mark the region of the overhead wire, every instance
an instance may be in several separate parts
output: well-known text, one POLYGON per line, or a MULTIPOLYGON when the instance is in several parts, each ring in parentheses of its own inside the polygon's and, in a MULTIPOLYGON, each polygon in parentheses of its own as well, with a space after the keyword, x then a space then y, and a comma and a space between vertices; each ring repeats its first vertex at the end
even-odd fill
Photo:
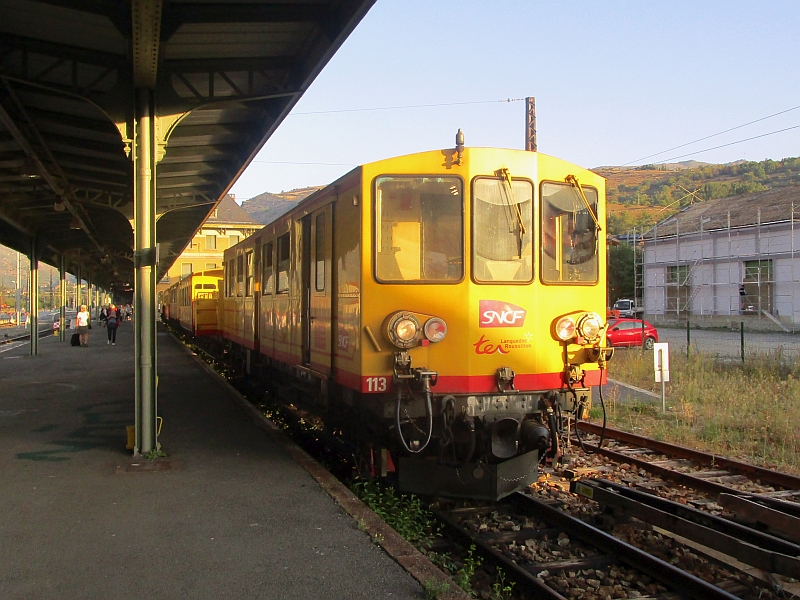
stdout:
MULTIPOLYGON (((457 106, 496 103, 509 103, 527 100, 524 98, 505 98, 507 99, 442 103, 391 106, 381 107, 368 107, 349 109, 342 109, 322 111, 292 112, 289 116, 298 115, 311 115, 379 111, 411 109, 437 107, 457 106)), ((253 163, 296 165, 331 166, 355 167, 359 165, 348 163, 309 162, 287 161, 279 161, 261 160, 257 159, 250 162, 253 163)))
POLYGON ((526 98, 506 98, 508 99, 495 100, 473 101, 444 103, 440 103, 413 105, 406 105, 379 107, 369 107, 349 109, 343 109, 319 111, 293 112, 288 116, 299 115, 332 114, 337 113, 363 112, 408 109, 456 106, 496 103, 507 103, 523 101, 526 98))
POLYGON ((658 164, 666 163, 677 159, 695 155, 717 149, 734 145, 748 141, 765 137, 779 133, 800 128, 800 125, 793 126, 767 133, 747 138, 705 149, 700 150, 658 161, 658 164))
POLYGON ((643 157, 625 163, 620 166, 627 166, 640 161, 681 148, 736 130, 795 110, 800 109, 800 105, 794 107, 739 125, 683 144, 643 157))

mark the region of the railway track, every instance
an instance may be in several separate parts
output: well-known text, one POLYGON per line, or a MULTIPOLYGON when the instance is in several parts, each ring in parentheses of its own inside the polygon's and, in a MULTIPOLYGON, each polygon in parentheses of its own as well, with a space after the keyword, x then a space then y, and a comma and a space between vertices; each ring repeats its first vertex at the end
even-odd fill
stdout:
MULTIPOLYGON (((758 504, 764 497, 780 503, 779 497, 761 496, 729 486, 750 484, 769 494, 763 482, 771 482, 775 493, 800 490, 800 481, 748 465, 662 445, 647 449, 648 439, 636 437, 624 441, 614 430, 606 433, 615 449, 600 453, 607 463, 627 464, 630 469, 612 473, 587 468, 585 474, 576 469, 571 482, 566 478, 543 495, 533 488, 488 505, 470 506, 439 500, 433 513, 444 525, 445 538, 434 540, 433 551, 456 561, 473 545, 482 556, 484 572, 477 572, 473 581, 483 591, 478 597, 507 598, 543 598, 601 600, 621 598, 696 599, 744 598, 750 600, 792 597, 786 578, 800 578, 800 544, 710 513, 709 506, 718 506, 719 493, 758 504), (656 468, 702 472, 689 480, 715 484, 693 497, 694 487, 677 481, 659 481, 646 477, 656 468), (516 583, 511 594, 486 596, 486 581, 497 581, 498 568, 516 583), (683 490, 682 502, 670 502, 653 493, 670 484, 683 490), (608 480, 588 479, 586 475, 608 475, 608 480), (671 469, 663 461, 690 461, 671 464, 671 469)), ((541 477, 546 485, 555 475, 541 477)), ((581 427, 589 435, 592 429, 581 427)))
MULTIPOLYGON (((19 341, 30 340, 30 333, 20 335, 6 338, 0 338, 0 346, 11 343, 19 341)), ((41 328, 38 332, 39 338, 43 338, 52 335, 52 327, 41 328)))
MULTIPOLYGON (((663 478, 709 494, 729 493, 732 487, 742 492, 752 492, 766 497, 800 500, 800 477, 775 471, 676 445, 647 438, 607 427, 603 436, 609 443, 596 452, 617 462, 631 464, 663 478)), ((601 426, 581 421, 578 425, 579 430, 598 436, 603 432, 601 426)))
POLYGON ((464 547, 475 545, 486 560, 503 569, 518 583, 514 591, 523 597, 560 599, 577 598, 592 600, 611 598, 692 598, 700 600, 739 598, 772 598, 771 591, 756 584, 745 575, 718 568, 712 570, 714 582, 709 582, 691 571, 708 576, 709 569, 699 562, 692 570, 675 558, 689 555, 678 550, 671 556, 659 557, 598 528, 558 508, 556 503, 540 501, 524 493, 515 493, 499 503, 486 507, 436 510, 435 514, 447 526, 447 534, 464 547))

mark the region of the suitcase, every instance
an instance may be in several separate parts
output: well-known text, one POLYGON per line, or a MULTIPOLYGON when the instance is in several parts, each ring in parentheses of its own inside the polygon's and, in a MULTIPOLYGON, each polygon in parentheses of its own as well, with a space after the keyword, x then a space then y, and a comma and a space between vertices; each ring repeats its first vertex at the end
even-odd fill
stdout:
POLYGON ((80 337, 78 333, 74 333, 71 337, 71 346, 80 346, 80 337))

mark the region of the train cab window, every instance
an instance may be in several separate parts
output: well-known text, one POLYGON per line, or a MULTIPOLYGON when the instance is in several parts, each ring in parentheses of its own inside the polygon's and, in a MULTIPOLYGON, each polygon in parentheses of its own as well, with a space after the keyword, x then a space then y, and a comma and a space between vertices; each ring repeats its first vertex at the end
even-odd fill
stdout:
POLYGON ((273 257, 274 242, 270 241, 262 247, 262 295, 271 295, 273 291, 274 280, 273 257))
POLYGON ((245 296, 249 297, 253 295, 253 282, 254 278, 253 263, 253 250, 246 252, 245 257, 245 296))
POLYGON ((236 296, 242 296, 244 289, 244 276, 245 272, 244 267, 244 255, 240 254, 236 260, 236 296))
POLYGON ((476 282, 531 282, 533 277, 532 222, 533 184, 526 180, 513 180, 505 173, 499 171, 495 177, 480 177, 473 180, 472 237, 472 265, 473 277, 476 282))
POLYGON ((206 283, 207 284, 202 284, 202 289, 209 290, 216 290, 217 288, 218 287, 214 284, 210 284, 206 283))
POLYGON ((325 291, 325 219, 326 215, 324 213, 317 216, 316 220, 315 245, 315 285, 316 291, 325 291))
POLYGON ((203 285, 204 284, 198 283, 194 285, 194 289, 203 289, 203 285))
POLYGON ((235 295, 235 259, 228 260, 227 285, 227 293, 226 295, 230 297, 235 295))
POLYGON ((287 292, 289 288, 290 245, 290 233, 282 234, 278 239, 277 250, 278 275, 277 282, 277 293, 287 292))
POLYGON ((597 215, 598 195, 597 189, 581 186, 587 202, 584 201, 576 187, 570 183, 552 182, 542 182, 541 187, 541 210, 542 280, 546 283, 595 283, 598 279, 598 230, 593 217, 597 215))
POLYGON ((381 282, 455 283, 463 279, 464 225, 463 184, 458 177, 410 177, 380 176, 375 181, 374 202, 376 219, 374 244, 375 276, 381 282))

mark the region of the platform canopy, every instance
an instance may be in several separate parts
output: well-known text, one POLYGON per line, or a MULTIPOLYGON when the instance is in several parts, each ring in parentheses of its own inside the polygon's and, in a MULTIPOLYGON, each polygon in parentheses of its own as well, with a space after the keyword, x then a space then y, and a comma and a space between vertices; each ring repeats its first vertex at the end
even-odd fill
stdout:
POLYGON ((131 156, 137 89, 152 89, 158 162, 156 168, 158 278, 162 277, 211 211, 371 6, 375 0, 217 0, 0 0, 0 243, 29 255, 33 243, 40 259, 54 265, 65 255, 68 270, 103 286, 132 284, 134 175, 131 156))

